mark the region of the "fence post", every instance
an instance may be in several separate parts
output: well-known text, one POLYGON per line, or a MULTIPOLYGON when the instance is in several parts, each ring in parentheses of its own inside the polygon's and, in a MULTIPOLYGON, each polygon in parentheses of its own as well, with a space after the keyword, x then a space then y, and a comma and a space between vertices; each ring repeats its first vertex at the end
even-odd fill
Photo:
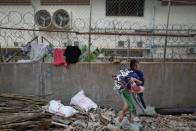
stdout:
POLYGON ((91 39, 91 29, 92 15, 92 0, 90 0, 90 12, 89 25, 89 33, 88 46, 88 60, 90 63, 90 55, 91 51, 90 53, 91 39))
POLYGON ((167 51, 166 53, 167 49, 167 43, 168 31, 169 21, 170 17, 171 5, 171 0, 169 0, 168 3, 168 12, 167 19, 166 32, 165 42, 164 49, 164 62, 166 62, 166 55, 167 51))
POLYGON ((127 58, 127 62, 129 62, 130 52, 130 38, 128 38, 127 41, 128 45, 127 58))
MULTIPOLYGON (((39 0, 31 0, 31 5, 33 9, 34 15, 35 16, 36 11, 39 10, 41 1, 39 0)), ((35 30, 36 28, 35 21, 33 27, 35 30)), ((35 31, 33 31, 34 38, 36 36, 35 31)))

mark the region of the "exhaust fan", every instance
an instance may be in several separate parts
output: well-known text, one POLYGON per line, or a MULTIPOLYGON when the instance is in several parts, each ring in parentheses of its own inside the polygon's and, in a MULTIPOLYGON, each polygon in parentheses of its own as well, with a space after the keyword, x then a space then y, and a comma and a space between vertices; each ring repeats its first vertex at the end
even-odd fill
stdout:
POLYGON ((192 47, 190 48, 188 48, 188 54, 196 54, 196 48, 192 47))
POLYGON ((125 47, 125 41, 118 41, 118 47, 125 47))
POLYGON ((69 25, 70 18, 68 12, 62 9, 58 9, 60 10, 55 11, 52 18, 53 24, 56 26, 54 27, 61 28, 67 27, 68 23, 69 25))
POLYGON ((34 18, 35 20, 36 25, 37 25, 42 28, 48 28, 46 27, 50 26, 51 22, 51 17, 50 13, 46 10, 41 10, 37 11, 34 18))

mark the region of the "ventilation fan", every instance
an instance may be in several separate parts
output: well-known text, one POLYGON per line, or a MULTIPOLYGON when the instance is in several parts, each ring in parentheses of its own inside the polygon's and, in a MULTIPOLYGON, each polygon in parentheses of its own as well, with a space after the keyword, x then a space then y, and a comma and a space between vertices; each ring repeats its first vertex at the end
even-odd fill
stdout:
POLYGON ((138 41, 137 43, 137 47, 142 48, 143 46, 143 42, 142 41, 138 41))
POLYGON ((118 47, 125 47, 125 41, 118 41, 118 47))
POLYGON ((18 47, 19 45, 19 43, 18 42, 14 42, 14 47, 18 47))
POLYGON ((79 41, 74 41, 74 46, 79 46, 79 41))
POLYGON ((69 25, 70 18, 68 12, 62 9, 60 9, 54 12, 52 20, 53 20, 53 24, 56 26, 54 27, 61 28, 67 27, 68 23, 69 25))
POLYGON ((36 25, 37 25, 42 28, 48 28, 46 27, 50 26, 51 22, 51 17, 50 13, 46 10, 41 10, 37 11, 34 18, 35 20, 36 25))
POLYGON ((188 48, 188 54, 196 54, 196 48, 192 47, 190 48, 188 48))

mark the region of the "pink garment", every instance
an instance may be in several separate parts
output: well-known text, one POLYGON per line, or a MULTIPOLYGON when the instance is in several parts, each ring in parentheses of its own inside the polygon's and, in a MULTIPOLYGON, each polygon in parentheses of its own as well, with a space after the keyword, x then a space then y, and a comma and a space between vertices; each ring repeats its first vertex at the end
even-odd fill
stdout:
POLYGON ((131 92, 136 93, 143 93, 144 89, 144 87, 142 86, 137 86, 135 82, 134 82, 132 86, 131 87, 131 92))
MULTIPOLYGON (((137 82, 132 82, 131 85, 131 92, 136 93, 140 93, 144 92, 144 87, 143 86, 139 86, 135 83, 137 82)), ((134 81, 136 81, 134 80, 136 79, 131 77, 131 80, 134 81)))
POLYGON ((68 65, 66 61, 65 60, 64 55, 64 51, 61 49, 57 48, 55 49, 54 50, 54 65, 56 66, 65 65, 63 66, 68 67, 68 65))

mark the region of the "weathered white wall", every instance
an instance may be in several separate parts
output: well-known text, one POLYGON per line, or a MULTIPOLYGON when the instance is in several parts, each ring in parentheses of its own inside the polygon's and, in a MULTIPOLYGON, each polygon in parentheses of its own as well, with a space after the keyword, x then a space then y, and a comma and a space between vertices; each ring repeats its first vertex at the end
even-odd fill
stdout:
MULTIPOLYGON (((196 22, 196 13, 195 15, 196 10, 196 6, 172 6, 171 9, 170 20, 170 24, 184 24, 186 25, 191 24, 195 24, 196 22)), ((156 19, 155 17, 156 24, 162 24, 166 23, 166 20, 168 11, 168 7, 166 6, 162 6, 161 3, 157 2, 156 7, 156 19)))

